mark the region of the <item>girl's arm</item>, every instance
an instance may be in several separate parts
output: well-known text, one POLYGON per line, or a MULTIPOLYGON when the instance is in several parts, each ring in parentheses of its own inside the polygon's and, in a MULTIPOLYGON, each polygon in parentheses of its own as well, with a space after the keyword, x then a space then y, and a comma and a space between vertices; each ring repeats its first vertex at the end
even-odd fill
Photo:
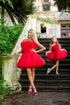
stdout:
POLYGON ((61 49, 61 45, 59 43, 59 49, 61 49))
POLYGON ((52 52, 52 46, 50 46, 49 51, 46 51, 46 56, 47 54, 48 53, 52 52))
POLYGON ((38 42, 37 41, 37 46, 41 48, 42 49, 37 50, 36 53, 46 50, 46 49, 43 45, 38 42))
POLYGON ((52 52, 52 44, 49 49, 49 52, 52 52))

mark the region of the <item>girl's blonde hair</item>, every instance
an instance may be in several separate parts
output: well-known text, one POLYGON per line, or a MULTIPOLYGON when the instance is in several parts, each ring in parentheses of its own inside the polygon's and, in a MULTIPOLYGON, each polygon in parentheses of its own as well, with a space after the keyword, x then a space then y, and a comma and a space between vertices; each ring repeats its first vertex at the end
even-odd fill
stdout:
POLYGON ((38 39, 36 34, 34 30, 32 29, 31 28, 28 32, 32 31, 33 37, 32 35, 32 39, 36 42, 38 42, 38 39))
MULTIPOLYGON (((53 43, 53 40, 52 42, 53 38, 54 38, 58 39, 55 37, 54 35, 51 39, 49 49, 50 51, 53 43)), ((56 42, 59 46, 59 44, 58 40, 56 42)))

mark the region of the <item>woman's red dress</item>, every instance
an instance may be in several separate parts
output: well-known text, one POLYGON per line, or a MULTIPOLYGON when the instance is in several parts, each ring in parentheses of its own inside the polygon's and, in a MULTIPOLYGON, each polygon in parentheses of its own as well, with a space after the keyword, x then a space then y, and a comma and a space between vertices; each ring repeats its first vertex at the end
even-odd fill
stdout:
POLYGON ((42 57, 35 52, 30 50, 32 49, 36 49, 37 47, 37 45, 35 41, 33 40, 34 41, 26 40, 22 42, 21 43, 21 47, 23 52, 20 59, 19 60, 17 64, 18 69, 19 68, 24 68, 22 69, 29 68, 38 68, 44 65, 45 63, 45 62, 42 57))

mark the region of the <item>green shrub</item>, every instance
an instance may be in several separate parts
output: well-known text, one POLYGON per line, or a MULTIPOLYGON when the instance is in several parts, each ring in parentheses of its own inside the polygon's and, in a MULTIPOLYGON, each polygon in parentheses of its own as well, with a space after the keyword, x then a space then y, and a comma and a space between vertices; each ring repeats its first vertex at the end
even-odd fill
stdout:
MULTIPOLYGON (((0 24, 0 54, 7 53, 11 53, 12 49, 13 49, 16 42, 22 30, 23 26, 24 25, 20 24, 12 26, 7 26, 0 24)), ((1 57, 0 60, 0 80, 1 78, 1 70, 2 64, 1 66, 2 62, 1 64, 1 57)))
POLYGON ((18 25, 10 26, 0 25, 0 54, 5 53, 10 53, 11 52, 13 48, 20 33, 22 29, 22 25, 20 24, 18 25))

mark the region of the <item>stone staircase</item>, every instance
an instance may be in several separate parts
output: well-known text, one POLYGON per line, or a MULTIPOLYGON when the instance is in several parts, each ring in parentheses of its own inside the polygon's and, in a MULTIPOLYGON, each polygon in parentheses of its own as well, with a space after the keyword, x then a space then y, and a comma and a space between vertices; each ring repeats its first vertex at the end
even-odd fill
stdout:
MULTIPOLYGON (((55 72, 55 70, 53 70, 48 76, 47 73, 47 68, 52 67, 54 64, 55 63, 47 59, 46 54, 45 56, 45 51, 39 53, 41 57, 42 56, 46 62, 46 64, 40 68, 38 69, 36 69, 35 85, 36 85, 37 90, 42 91, 70 91, 70 38, 58 38, 58 40, 62 47, 63 48, 67 49, 68 54, 66 58, 61 60, 60 59, 59 67, 59 71, 60 75, 56 75, 55 72)), ((22 70, 22 71, 19 82, 20 82, 22 86, 22 90, 27 90, 29 85, 29 83, 26 70, 22 70)), ((39 42, 45 46, 46 47, 46 51, 48 51, 49 47, 49 45, 50 39, 42 38, 38 40, 40 41, 39 42)))

